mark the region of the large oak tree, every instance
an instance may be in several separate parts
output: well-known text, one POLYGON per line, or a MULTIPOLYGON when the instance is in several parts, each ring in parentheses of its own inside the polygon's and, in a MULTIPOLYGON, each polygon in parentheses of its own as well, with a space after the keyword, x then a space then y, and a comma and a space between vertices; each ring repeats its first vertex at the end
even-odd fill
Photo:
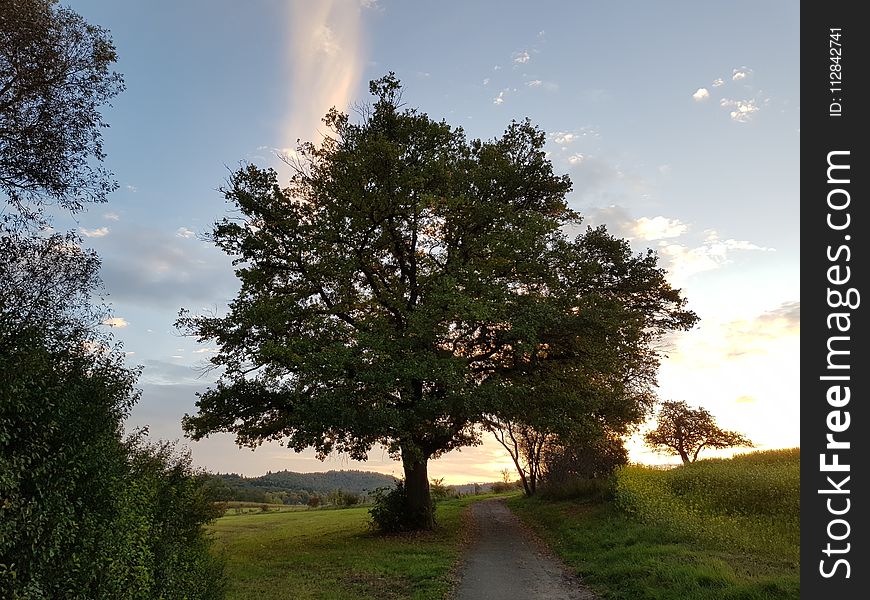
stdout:
POLYGON ((696 318, 678 292, 668 285, 653 253, 633 256, 626 242, 594 228, 571 240, 564 231, 581 221, 564 200, 572 185, 567 176, 556 175, 544 151, 545 134, 527 122, 512 122, 500 139, 468 140, 463 131, 402 105, 400 82, 391 74, 370 84, 376 102, 360 111, 358 122, 333 108, 323 120, 329 129, 321 144, 300 143, 288 187, 280 186, 276 172, 247 165, 233 174, 224 192, 237 214, 215 224, 213 240, 236 260, 241 289, 225 317, 182 314, 178 325, 202 341, 215 340, 220 349, 211 362, 223 370, 220 381, 198 399, 198 414, 185 417, 184 428, 195 440, 219 431, 235 432, 239 444, 254 446, 266 440, 281 440, 297 451, 313 446, 321 456, 337 450, 362 460, 376 443, 384 446, 403 463, 408 514, 419 529, 433 527, 427 470, 428 460, 480 440, 477 425, 496 417, 536 414, 550 422, 638 420, 650 408, 657 356, 652 344, 666 331, 691 327, 696 318))

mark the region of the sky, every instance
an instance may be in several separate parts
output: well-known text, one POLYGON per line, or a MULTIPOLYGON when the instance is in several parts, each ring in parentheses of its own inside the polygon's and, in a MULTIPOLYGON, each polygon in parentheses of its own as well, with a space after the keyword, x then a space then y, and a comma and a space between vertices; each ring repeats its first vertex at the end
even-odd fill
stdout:
MULTIPOLYGON (((233 170, 248 162, 287 172, 278 155, 320 135, 323 115, 332 106, 346 111, 368 99, 368 82, 393 70, 403 82, 405 103, 487 140, 499 136, 512 119, 529 118, 547 133, 547 150, 557 172, 569 174, 575 187, 567 199, 589 225, 605 224, 611 232, 629 239, 634 250, 655 249, 673 285, 680 288, 702 320, 694 330, 669 337, 659 376, 658 396, 708 408, 722 427, 742 431, 762 449, 799 446, 799 111, 799 4, 793 1, 669 2, 400 2, 396 0, 249 1, 205 0, 130 2, 78 0, 68 3, 88 21, 111 30, 127 88, 105 112, 106 165, 121 184, 108 203, 58 220, 55 226, 76 228, 103 259, 102 275, 115 315, 106 325, 123 344, 131 366, 142 365, 141 398, 127 422, 129 429, 148 425, 152 438, 175 439, 190 447, 195 464, 213 471, 258 475, 270 470, 316 471, 357 468, 401 475, 401 467, 376 448, 364 464, 337 454, 320 463, 311 452, 297 454, 276 444, 238 450, 231 435, 217 435, 198 443, 182 439, 180 417, 195 410, 196 395, 215 379, 202 368, 215 348, 183 336, 172 326, 180 308, 220 313, 239 289, 229 259, 203 238, 229 208, 219 190, 233 170)), ((456 451, 430 463, 430 475, 452 483, 496 480, 511 461, 494 441, 456 451)), ((674 458, 650 452, 635 438, 629 442, 632 460, 649 463, 672 462, 674 458)))

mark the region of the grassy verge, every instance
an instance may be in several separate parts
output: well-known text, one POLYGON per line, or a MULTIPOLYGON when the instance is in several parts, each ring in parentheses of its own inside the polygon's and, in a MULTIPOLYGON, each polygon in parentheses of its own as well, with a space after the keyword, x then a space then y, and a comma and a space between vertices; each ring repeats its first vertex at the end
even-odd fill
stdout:
POLYGON ((436 515, 439 526, 435 532, 380 537, 369 529, 368 507, 323 511, 275 512, 229 515, 218 520, 210 528, 215 538, 215 552, 225 558, 230 586, 229 599, 320 599, 324 600, 363 599, 441 599, 449 597, 453 586, 452 570, 458 560, 463 538, 462 510, 471 502, 483 498, 479 496, 447 501, 439 504, 436 515))
POLYGON ((617 485, 618 502, 546 501, 518 497, 507 500, 512 510, 535 529, 572 568, 605 599, 706 600, 782 600, 799 598, 799 525, 798 512, 799 451, 789 456, 752 456, 726 461, 712 461, 668 471, 639 471, 633 467, 619 474, 617 485))

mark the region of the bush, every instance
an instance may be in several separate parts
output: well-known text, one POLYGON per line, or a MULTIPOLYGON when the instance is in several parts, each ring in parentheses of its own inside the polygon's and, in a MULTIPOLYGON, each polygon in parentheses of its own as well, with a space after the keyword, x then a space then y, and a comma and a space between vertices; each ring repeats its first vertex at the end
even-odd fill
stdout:
POLYGON ((188 456, 176 456, 170 445, 146 446, 136 438, 123 442, 120 424, 136 397, 133 388, 135 373, 124 368, 120 352, 87 350, 84 344, 63 343, 18 331, 15 343, 0 348, 0 573, 0 597, 12 599, 75 598, 149 599, 161 597, 222 598, 222 567, 211 557, 201 525, 217 515, 215 504, 202 491, 202 480, 192 472, 188 456))
POLYGON ((615 435, 603 435, 590 439, 577 439, 549 445, 544 450, 542 460, 542 481, 552 487, 557 487, 564 484, 577 485, 570 482, 579 479, 605 479, 612 475, 616 468, 628 464, 628 454, 622 439, 615 435))
POLYGON ((567 479, 557 483, 553 482, 545 482, 541 487, 539 493, 542 498, 555 501, 572 499, 577 500, 585 500, 591 502, 601 502, 614 498, 615 476, 602 478, 582 478, 578 477, 567 479))
POLYGON ((307 501, 307 505, 311 508, 316 508, 320 506, 322 501, 320 496, 316 495, 311 495, 307 501))
POLYGON ((397 481, 395 488, 378 488, 372 492, 373 506, 369 511, 373 527, 385 533, 392 533, 416 530, 416 523, 407 510, 407 499, 403 481, 397 481))

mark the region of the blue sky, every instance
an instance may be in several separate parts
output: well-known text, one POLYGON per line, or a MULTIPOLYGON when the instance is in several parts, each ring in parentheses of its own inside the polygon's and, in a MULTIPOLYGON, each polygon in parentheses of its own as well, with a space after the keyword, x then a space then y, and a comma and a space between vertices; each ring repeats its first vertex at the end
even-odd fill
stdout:
MULTIPOLYGON (((212 349, 180 336, 171 326, 180 307, 220 312, 237 288, 228 259, 200 237, 228 210, 218 189, 241 161, 282 168, 276 153, 318 136, 319 119, 332 104, 344 109, 367 99, 367 82, 392 70, 403 80, 405 102, 484 139, 499 135, 511 119, 530 118, 548 133, 548 152, 558 172, 569 173, 575 185, 569 201, 592 224, 605 224, 640 249, 654 248, 703 321, 695 331, 671 338, 660 375, 660 397, 706 406, 725 426, 743 431, 763 447, 798 446, 799 396, 794 374, 799 365, 799 11, 798 2, 427 2, 336 0, 304 2, 205 0, 130 2, 79 0, 70 4, 89 21, 112 30, 127 88, 106 112, 105 150, 120 187, 108 203, 57 225, 79 228, 103 259, 103 275, 115 312, 114 335, 124 343, 131 365, 143 365, 142 398, 130 420, 131 426, 149 424, 154 437, 180 438, 180 416, 194 410, 194 392, 211 381, 199 371, 212 349)), ((323 463, 276 446, 237 451, 228 435, 191 445, 195 462, 209 469, 254 474, 281 469, 369 468, 397 474, 401 469, 377 450, 365 466, 337 456, 323 463)), ((436 460, 430 472, 451 482, 491 479, 509 462, 492 443, 436 460)), ((632 444, 633 458, 652 462, 666 460, 632 444)))

